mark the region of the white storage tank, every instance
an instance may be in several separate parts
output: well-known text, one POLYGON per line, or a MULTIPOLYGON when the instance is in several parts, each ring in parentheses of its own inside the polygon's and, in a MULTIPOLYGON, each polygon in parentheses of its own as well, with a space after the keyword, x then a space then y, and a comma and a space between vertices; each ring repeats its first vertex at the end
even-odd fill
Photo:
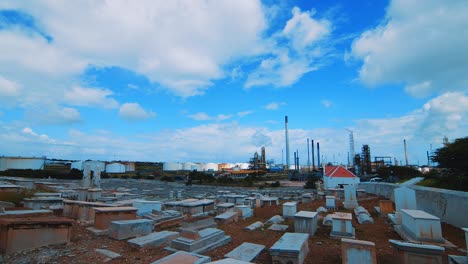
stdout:
POLYGON ((106 172, 109 173, 125 173, 126 171, 126 166, 124 164, 118 163, 111 163, 106 165, 106 172))
POLYGON ((0 157, 0 171, 4 171, 10 169, 25 169, 40 170, 44 169, 44 166, 46 159, 45 157, 38 158, 34 157, 0 157))
POLYGON ((241 170, 245 170, 249 169, 250 164, 248 163, 237 163, 237 165, 241 170))
POLYGON ((182 169, 182 167, 180 163, 174 162, 164 162, 163 165, 163 171, 177 171, 182 169))
POLYGON ((207 163, 205 169, 207 171, 218 171, 218 164, 214 163, 207 163))
POLYGON ((188 162, 184 162, 182 165, 182 170, 189 171, 191 171, 192 165, 195 163, 188 162))
POLYGON ((197 163, 193 163, 191 166, 191 171, 195 170, 198 171, 203 171, 203 166, 202 168, 201 164, 197 163))

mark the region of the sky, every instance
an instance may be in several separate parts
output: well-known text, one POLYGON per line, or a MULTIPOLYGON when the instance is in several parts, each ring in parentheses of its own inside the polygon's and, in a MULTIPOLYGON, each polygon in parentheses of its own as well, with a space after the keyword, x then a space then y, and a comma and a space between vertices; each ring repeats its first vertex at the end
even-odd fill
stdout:
POLYGON ((437 1, 433 0, 347 1, 312 0, 296 1, 217 0, 213 1, 104 0, 52 1, 43 0, 19 1, 1 0, 0 5, 0 156, 43 156, 60 159, 83 159, 167 162, 247 162, 264 145, 267 157, 278 163, 285 162, 284 116, 288 115, 291 156, 298 150, 301 164, 307 164, 307 138, 320 143, 322 161, 347 165, 349 151, 349 130, 353 131, 356 153, 360 152, 363 144, 369 145, 372 156, 389 156, 400 162, 405 160, 403 140, 407 140, 409 164, 427 165, 427 152, 441 147, 444 135, 450 140, 468 136, 468 2, 464 0, 437 1))

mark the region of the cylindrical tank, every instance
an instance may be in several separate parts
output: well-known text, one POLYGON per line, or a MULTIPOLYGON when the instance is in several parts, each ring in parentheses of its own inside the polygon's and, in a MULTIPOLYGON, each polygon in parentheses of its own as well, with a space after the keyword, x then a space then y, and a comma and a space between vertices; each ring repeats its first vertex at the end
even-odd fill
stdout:
POLYGON ((176 171, 181 170, 181 165, 180 163, 172 162, 164 162, 163 165, 163 171, 176 171))
POLYGON ((191 170, 193 163, 189 162, 186 162, 182 163, 182 170, 188 171, 192 171, 191 170))
POLYGON ((207 171, 218 171, 218 164, 214 163, 207 163, 205 169, 207 171))
POLYGON ((126 171, 126 166, 120 163, 111 163, 106 165, 106 172, 109 173, 125 173, 126 171))

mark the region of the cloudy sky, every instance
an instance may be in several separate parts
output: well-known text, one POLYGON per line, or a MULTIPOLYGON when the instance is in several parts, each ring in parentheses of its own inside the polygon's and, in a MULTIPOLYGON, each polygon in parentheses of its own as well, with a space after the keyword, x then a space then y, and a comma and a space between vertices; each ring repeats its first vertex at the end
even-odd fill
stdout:
POLYGON ((407 140, 410 164, 427 164, 426 151, 440 147, 444 136, 451 140, 468 135, 468 2, 464 0, 327 1, 323 0, 291 1, 220 0, 212 1, 126 1, 120 0, 36 1, 17 1, 1 0, 0 5, 0 155, 45 156, 52 158, 153 161, 245 162, 265 145, 268 159, 281 163, 284 147, 284 116, 289 115, 291 151, 298 149, 302 163, 307 163, 307 137, 319 142, 324 161, 346 164, 349 150, 347 129, 354 131, 356 153, 365 143, 370 146, 372 156, 390 156, 404 162, 403 138, 407 140))

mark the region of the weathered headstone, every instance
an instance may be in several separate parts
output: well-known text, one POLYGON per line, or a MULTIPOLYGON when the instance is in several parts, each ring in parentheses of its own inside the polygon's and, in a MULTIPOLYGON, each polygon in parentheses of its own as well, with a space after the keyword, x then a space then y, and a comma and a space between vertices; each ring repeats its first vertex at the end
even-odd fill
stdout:
POLYGON ((355 234, 354 232, 354 228, 352 226, 352 214, 350 213, 335 212, 332 216, 333 223, 332 226, 331 237, 350 238, 354 238, 355 234))
POLYGON ((301 233, 285 233, 269 250, 273 263, 293 263, 302 264, 307 256, 309 252, 308 240, 309 234, 301 233))
POLYGON ((344 188, 344 194, 345 200, 343 204, 345 209, 353 209, 358 207, 357 195, 356 194, 356 189, 355 185, 346 185, 344 188))
POLYGON ((376 264, 377 262, 376 258, 375 243, 367 241, 350 239, 343 238, 341 239, 342 261, 343 264, 376 264))
POLYGON ((445 240, 442 236, 442 231, 441 227, 440 218, 434 216, 423 211, 419 210, 401 209, 402 217, 402 221, 401 230, 406 234, 404 235, 409 235, 410 239, 414 240, 418 242, 426 242, 445 243, 445 240))
POLYGON ((295 222, 295 233, 307 233, 311 235, 312 236, 314 235, 317 229, 317 212, 304 211, 300 211, 294 215, 295 222))
POLYGON ((324 197, 326 198, 326 203, 325 207, 328 209, 336 209, 336 203, 335 198, 336 200, 335 196, 328 196, 324 197))
POLYGON ((445 250, 444 248, 439 246, 419 244, 411 243, 389 239, 391 245, 394 249, 395 263, 408 264, 418 264, 422 263, 429 264, 440 264, 444 263, 442 257, 445 250))
POLYGON ((417 210, 416 197, 415 191, 412 189, 405 187, 399 187, 401 188, 396 188, 394 191, 395 207, 396 208, 395 215, 395 220, 396 224, 400 225, 401 223, 401 211, 402 209, 406 209, 417 210))

